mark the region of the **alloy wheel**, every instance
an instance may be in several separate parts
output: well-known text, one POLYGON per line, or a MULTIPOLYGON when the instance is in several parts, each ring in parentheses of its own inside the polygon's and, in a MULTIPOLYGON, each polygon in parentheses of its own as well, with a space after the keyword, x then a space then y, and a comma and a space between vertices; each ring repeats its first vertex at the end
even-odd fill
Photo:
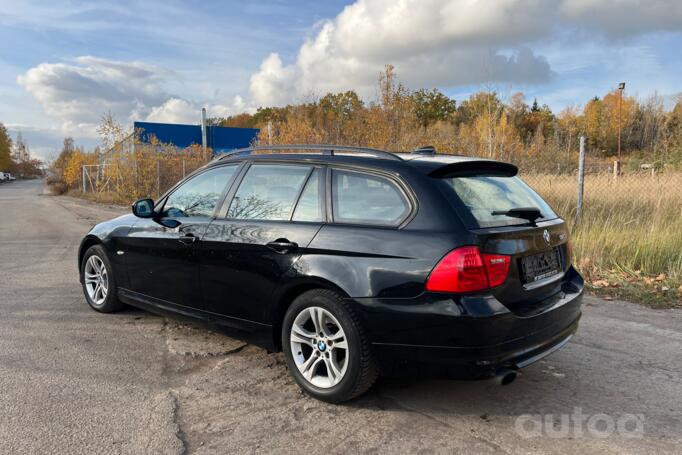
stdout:
POLYGON ((343 378, 347 370, 349 357, 348 342, 341 325, 331 312, 321 307, 309 307, 302 310, 296 317, 293 322, 290 333, 290 347, 292 356, 299 371, 310 384, 320 388, 330 388, 338 384, 343 378))
POLYGON ((105 264, 100 257, 96 255, 92 255, 87 260, 84 272, 84 277, 86 290, 90 299, 94 305, 99 306, 103 305, 106 299, 108 290, 108 276, 105 264))

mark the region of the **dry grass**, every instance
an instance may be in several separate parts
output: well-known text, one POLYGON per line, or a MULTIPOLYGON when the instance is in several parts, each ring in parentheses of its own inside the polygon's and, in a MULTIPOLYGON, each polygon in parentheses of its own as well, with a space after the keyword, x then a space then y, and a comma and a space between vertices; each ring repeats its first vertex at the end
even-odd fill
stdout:
POLYGON ((585 179, 584 203, 581 220, 576 220, 576 204, 577 188, 575 176, 525 175, 524 179, 540 193, 571 226, 574 261, 591 282, 599 287, 622 287, 634 281, 643 281, 651 292, 679 300, 682 282, 682 173, 670 173, 653 176, 646 174, 626 175, 614 180, 611 175, 587 175, 585 179))

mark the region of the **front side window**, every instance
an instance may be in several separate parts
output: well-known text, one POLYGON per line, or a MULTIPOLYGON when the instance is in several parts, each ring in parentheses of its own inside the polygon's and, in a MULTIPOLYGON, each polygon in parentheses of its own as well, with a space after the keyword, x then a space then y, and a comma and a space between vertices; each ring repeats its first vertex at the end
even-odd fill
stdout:
POLYGON ((237 165, 231 165, 214 168, 204 172, 192 178, 183 184, 172 193, 165 202, 162 216, 173 218, 198 216, 207 217, 211 217, 223 191, 237 169, 237 165))
POLYGON ((267 164, 254 164, 249 169, 231 203, 228 213, 228 218, 234 219, 257 220, 289 220, 296 200, 311 171, 311 166, 302 166, 267 164))
POLYGON ((333 208, 334 222, 393 226, 399 224, 407 215, 410 211, 410 206, 404 194, 394 182, 387 178, 376 175, 344 170, 333 170, 332 178, 333 208))

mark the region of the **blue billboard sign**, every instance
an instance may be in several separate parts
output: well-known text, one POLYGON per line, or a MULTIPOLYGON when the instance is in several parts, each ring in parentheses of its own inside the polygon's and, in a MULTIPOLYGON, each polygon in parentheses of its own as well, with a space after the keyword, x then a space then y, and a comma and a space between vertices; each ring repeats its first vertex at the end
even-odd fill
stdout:
MULTIPOLYGON (((198 145, 202 144, 200 125, 191 125, 141 122, 134 122, 135 131, 139 132, 141 141, 148 144, 154 136, 160 142, 172 144, 180 148, 185 148, 194 144, 198 145)), ((257 137, 260 129, 252 128, 235 128, 229 127, 207 126, 207 146, 217 153, 223 152, 239 148, 248 147, 257 137)))

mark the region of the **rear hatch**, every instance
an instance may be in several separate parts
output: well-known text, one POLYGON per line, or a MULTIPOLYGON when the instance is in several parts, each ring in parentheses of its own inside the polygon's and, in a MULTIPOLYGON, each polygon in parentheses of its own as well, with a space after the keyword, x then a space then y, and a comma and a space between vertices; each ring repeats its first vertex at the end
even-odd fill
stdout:
POLYGON ((542 198, 516 175, 517 171, 515 166, 500 162, 480 160, 443 167, 430 175, 438 179, 443 192, 450 201, 469 231, 476 236, 481 253, 509 256, 509 268, 507 277, 503 284, 492 288, 493 295, 512 312, 521 316, 531 316, 541 312, 552 305, 561 294, 570 266, 567 229, 565 224, 542 198))

